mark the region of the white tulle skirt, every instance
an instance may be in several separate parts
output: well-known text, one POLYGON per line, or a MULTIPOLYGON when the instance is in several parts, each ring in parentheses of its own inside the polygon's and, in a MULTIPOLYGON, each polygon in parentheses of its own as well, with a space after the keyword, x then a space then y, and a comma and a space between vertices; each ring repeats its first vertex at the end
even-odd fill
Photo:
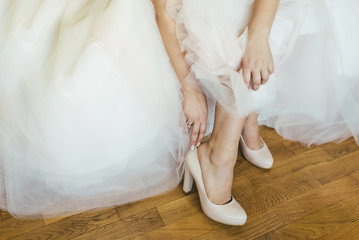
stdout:
POLYGON ((164 48, 156 23, 153 7, 150 0, 0 0, 0 207, 21 218, 48 217, 67 214, 72 212, 117 205, 134 201, 165 192, 177 186, 182 176, 182 160, 188 145, 188 136, 181 106, 182 98, 179 85, 164 48))
POLYGON ((231 112, 244 116, 253 111, 260 113, 259 123, 275 128, 277 132, 285 138, 301 142, 306 145, 323 143, 331 141, 340 141, 353 136, 359 144, 359 17, 359 0, 281 0, 270 37, 270 44, 275 64, 275 71, 268 83, 256 92, 246 89, 241 72, 237 71, 247 40, 247 31, 253 0, 182 0, 178 6, 171 0, 168 6, 168 11, 180 25, 178 37, 192 71, 198 78, 208 98, 231 112))

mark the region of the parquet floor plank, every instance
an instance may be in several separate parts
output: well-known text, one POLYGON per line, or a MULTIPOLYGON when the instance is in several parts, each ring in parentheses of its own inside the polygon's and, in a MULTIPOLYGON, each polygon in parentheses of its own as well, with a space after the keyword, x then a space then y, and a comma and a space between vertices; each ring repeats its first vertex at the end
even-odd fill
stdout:
POLYGON ((351 176, 352 176, 359 180, 359 170, 356 171, 351 174, 351 176))
POLYGON ((326 207, 330 205, 351 197, 359 193, 359 181, 351 176, 348 176, 325 185, 319 188, 305 193, 295 198, 289 200, 283 203, 276 206, 275 210, 281 218, 284 223, 287 224, 305 216, 316 211, 326 207))
POLYGON ((333 161, 324 163, 321 164, 320 167, 316 167, 316 168, 311 170, 312 174, 323 184, 325 184, 353 173, 359 169, 359 151, 358 151, 351 153, 337 159, 333 161))
POLYGON ((335 231, 320 238, 317 240, 355 240, 359 239, 359 220, 356 221, 352 223, 349 223, 343 226, 335 231))
POLYGON ((45 225, 43 220, 21 220, 13 218, 11 218, 0 221, 0 239, 8 239, 19 235, 25 233, 33 231, 33 230, 41 227, 45 225))
POLYGON ((306 151, 302 153, 292 157, 280 160, 276 159, 273 168, 269 170, 262 170, 259 175, 258 173, 254 174, 250 171, 243 172, 250 180, 255 186, 263 184, 263 176, 266 180, 266 183, 282 177, 289 174, 289 175, 301 170, 311 167, 312 165, 316 165, 324 162, 328 162, 334 159, 325 151, 318 147, 311 150, 306 151))
POLYGON ((167 204, 162 205, 158 207, 157 208, 160 214, 165 225, 169 225, 175 222, 202 212, 201 209, 198 194, 191 194, 189 195, 181 198, 177 200, 171 202, 167 204))
POLYGON ((65 218, 34 230, 18 236, 12 239, 15 240, 46 239, 46 240, 59 239, 71 239, 81 235, 85 233, 109 224, 120 220, 120 219, 115 208, 110 208, 112 209, 108 209, 97 211, 87 212, 65 218))
POLYGON ((311 147, 304 146, 300 143, 287 140, 282 140, 282 143, 290 150, 296 155, 300 154, 306 151, 311 150, 315 148, 315 146, 311 146, 311 147))
POLYGON ((266 235, 262 235, 264 236, 261 236, 257 238, 253 239, 256 240, 268 240, 267 236, 266 235))
POLYGON ((232 195, 235 196, 239 196, 244 195, 251 191, 255 188, 251 182, 248 178, 248 177, 243 174, 241 175, 239 171, 238 171, 234 174, 234 178, 232 188, 232 195))
POLYGON ((133 239, 136 237, 164 226, 164 224, 156 208, 151 209, 146 211, 126 218, 98 228, 94 229, 83 234, 78 237, 71 239, 76 240, 104 240, 133 239))
POLYGON ((124 219, 130 216, 143 212, 147 210, 176 200, 184 196, 181 188, 179 185, 178 187, 171 191, 167 193, 157 196, 140 201, 132 203, 117 207, 117 209, 121 218, 124 219))
POLYGON ((61 220, 67 218, 65 217, 59 217, 55 218, 48 218, 44 219, 45 226, 46 225, 47 225, 61 221, 61 220))
POLYGON ((334 143, 330 143, 324 144, 321 146, 320 147, 325 150, 328 154, 335 158, 339 158, 356 151, 359 151, 359 147, 352 137, 350 138, 345 141, 339 144, 334 143))
POLYGON ((355 229, 357 227, 355 222, 359 221, 358 220, 359 208, 358 210, 359 200, 359 194, 344 200, 340 202, 321 209, 317 211, 278 229, 266 235, 268 239, 276 239, 297 240, 316 239, 324 237, 324 239, 329 239, 323 236, 329 236, 333 233, 331 232, 340 231, 336 234, 342 235, 343 228, 355 229), (347 206, 352 206, 353 208, 357 208, 356 212, 351 211, 347 206))
POLYGON ((1 221, 12 218, 12 217, 8 212, 0 210, 0 221, 1 221))
POLYGON ((193 239, 206 233, 210 232, 223 226, 222 224, 214 222, 208 218, 202 213, 198 213, 189 217, 184 218, 177 221, 169 225, 162 227, 151 232, 145 234, 134 239, 137 240, 163 240, 161 239, 168 240, 186 240, 193 239))
POLYGON ((262 181, 266 183, 263 186, 253 189, 245 194, 237 196, 238 195, 234 195, 236 198, 244 208, 248 214, 255 213, 273 207, 290 199, 294 198, 314 189, 318 188, 323 185, 318 181, 310 174, 303 170, 272 181, 265 182, 266 180, 264 177, 262 181))
POLYGON ((284 224, 273 210, 269 209, 249 216, 246 224, 242 226, 225 226, 196 238, 194 240, 227 240, 236 239, 247 240, 254 239, 283 226, 284 224))

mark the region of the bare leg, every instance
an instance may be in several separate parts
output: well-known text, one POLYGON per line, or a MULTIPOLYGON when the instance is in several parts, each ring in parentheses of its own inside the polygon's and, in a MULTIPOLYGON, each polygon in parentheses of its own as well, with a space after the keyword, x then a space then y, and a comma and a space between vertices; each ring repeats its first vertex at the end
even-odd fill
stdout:
POLYGON ((198 154, 202 171, 205 188, 208 196, 211 201, 216 204, 223 204, 227 202, 231 199, 231 194, 233 178, 233 170, 236 162, 238 151, 238 146, 245 118, 240 118, 229 113, 217 106, 216 109, 215 122, 213 132, 210 139, 199 147, 198 154))
POLYGON ((263 144, 260 137, 258 123, 258 114, 256 113, 251 113, 246 119, 244 123, 242 134, 242 136, 246 144, 249 148, 253 150, 257 150, 262 148, 263 144))

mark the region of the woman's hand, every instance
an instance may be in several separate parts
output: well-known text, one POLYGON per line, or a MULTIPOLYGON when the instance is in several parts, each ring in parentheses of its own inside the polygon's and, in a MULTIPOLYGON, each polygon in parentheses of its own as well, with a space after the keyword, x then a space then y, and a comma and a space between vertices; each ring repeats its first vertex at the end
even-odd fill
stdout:
POLYGON ((191 131, 191 137, 190 142, 191 146, 191 150, 194 150, 196 146, 198 147, 202 142, 206 132, 207 124, 207 105, 206 98, 202 90, 197 87, 186 84, 182 89, 183 94, 184 98, 182 105, 184 113, 187 123, 188 131, 191 131))
POLYGON ((246 49, 241 61, 241 67, 244 80, 248 88, 250 86, 250 82, 252 78, 252 90, 258 90, 261 84, 265 84, 268 80, 270 75, 274 72, 274 66, 273 59, 269 44, 267 38, 256 37, 252 37, 248 40, 246 49))
POLYGON ((199 146, 203 139, 206 131, 207 119, 207 107, 206 98, 202 91, 198 86, 194 86, 186 81, 190 73, 190 71, 184 58, 184 54, 180 48, 176 34, 176 22, 169 16, 166 8, 167 4, 167 0, 152 0, 156 13, 156 19, 164 44, 172 65, 181 84, 184 98, 182 105, 188 128, 188 131, 192 130, 191 135, 191 149, 194 150, 196 146, 199 146))
POLYGON ((248 26, 248 37, 247 46, 240 65, 244 79, 245 84, 250 88, 250 82, 252 78, 252 86, 253 90, 258 90, 261 84, 265 84, 268 80, 269 76, 273 73, 274 69, 273 58, 268 41, 273 22, 279 5, 279 0, 255 0, 253 6, 252 14, 248 26))

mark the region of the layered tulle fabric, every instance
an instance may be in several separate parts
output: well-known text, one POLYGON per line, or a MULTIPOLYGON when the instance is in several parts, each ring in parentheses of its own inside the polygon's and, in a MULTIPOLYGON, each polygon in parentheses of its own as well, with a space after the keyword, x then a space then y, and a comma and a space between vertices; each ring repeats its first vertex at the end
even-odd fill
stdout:
POLYGON ((0 207, 19 217, 45 217, 61 215, 79 211, 122 204, 141 199, 168 191, 178 184, 182 176, 182 160, 189 143, 181 105, 182 98, 179 85, 164 49, 156 23, 152 3, 147 0, 45 0, 0 0, 0 178, 0 207))
POLYGON ((253 0, 228 0, 224 1, 212 0, 180 1, 169 1, 168 11, 176 20, 179 26, 178 37, 193 74, 195 74, 208 98, 235 114, 242 116, 254 111, 260 113, 260 123, 274 128, 284 137, 308 145, 343 140, 353 135, 359 144, 359 69, 357 65, 359 58, 359 18, 357 12, 359 8, 359 2, 355 0, 281 0, 269 40, 275 64, 275 70, 268 83, 256 92, 249 90, 244 86, 242 74, 238 70, 247 40, 247 28, 253 4, 253 0))

